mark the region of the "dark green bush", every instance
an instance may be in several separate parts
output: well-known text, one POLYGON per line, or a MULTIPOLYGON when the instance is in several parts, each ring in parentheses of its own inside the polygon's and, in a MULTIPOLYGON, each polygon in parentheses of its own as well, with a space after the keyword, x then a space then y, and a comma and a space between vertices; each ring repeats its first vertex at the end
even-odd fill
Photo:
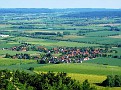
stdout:
POLYGON ((104 80, 101 84, 102 86, 115 87, 121 87, 121 76, 117 75, 113 76, 114 75, 108 75, 106 79, 107 80, 104 80))
POLYGON ((33 71, 34 69, 34 67, 31 67, 27 70, 33 71))

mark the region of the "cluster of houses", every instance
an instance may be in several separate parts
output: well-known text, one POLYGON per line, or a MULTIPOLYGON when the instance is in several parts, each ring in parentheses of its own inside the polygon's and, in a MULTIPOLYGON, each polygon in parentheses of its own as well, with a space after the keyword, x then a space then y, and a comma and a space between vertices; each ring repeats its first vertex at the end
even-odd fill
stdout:
POLYGON ((24 44, 19 46, 15 46, 11 48, 10 49, 10 50, 15 51, 28 51, 28 47, 27 49, 28 45, 24 44))
POLYGON ((82 61, 93 59, 97 57, 99 57, 103 56, 103 52, 107 52, 106 51, 105 49, 93 48, 77 48, 69 47, 71 48, 67 47, 56 47, 58 48, 53 48, 49 50, 47 48, 46 51, 47 53, 40 58, 39 57, 37 58, 38 62, 43 63, 82 63, 82 61), (59 56, 56 56, 57 55, 59 56))
POLYGON ((22 57, 25 56, 23 59, 28 59, 29 56, 29 59, 34 59, 40 61, 42 61, 48 63, 72 63, 70 62, 77 63, 82 63, 82 61, 88 60, 98 57, 100 57, 106 52, 108 51, 104 48, 85 48, 69 47, 59 47, 48 49, 42 46, 37 46, 29 44, 25 44, 27 43, 23 44, 19 46, 12 47, 11 50, 18 51, 29 51, 31 48, 31 51, 37 51, 45 53, 42 57, 41 54, 38 56, 31 56, 24 54, 26 55, 22 54, 18 54, 20 55, 16 54, 18 55, 13 57, 17 57, 22 55, 22 57))
MULTIPOLYGON (((82 61, 87 60, 88 60, 98 57, 102 56, 102 50, 104 49, 96 49, 82 48, 83 49, 75 48, 64 48, 60 47, 58 48, 54 48, 49 51, 48 54, 54 54, 52 53, 57 54, 61 53, 61 55, 57 57, 51 56, 51 58, 49 58, 49 63, 55 63, 59 62, 64 63, 72 63, 70 62, 77 63, 82 63, 82 61)), ((45 62, 47 58, 44 57, 43 61, 45 58, 45 62)))
POLYGON ((10 50, 15 51, 35 51, 44 52, 48 52, 46 50, 48 49, 42 46, 37 46, 30 44, 24 43, 21 45, 12 47, 11 49, 10 47, 10 50))

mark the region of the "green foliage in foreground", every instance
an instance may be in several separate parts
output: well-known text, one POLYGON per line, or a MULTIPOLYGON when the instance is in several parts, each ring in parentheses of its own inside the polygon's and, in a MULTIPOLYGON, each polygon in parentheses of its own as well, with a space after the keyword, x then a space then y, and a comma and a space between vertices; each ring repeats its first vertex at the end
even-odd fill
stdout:
POLYGON ((101 85, 103 86, 114 87, 121 87, 121 76, 117 75, 113 76, 114 75, 108 75, 106 80, 103 81, 101 85))
POLYGON ((78 82, 77 81, 72 79, 69 76, 68 78, 66 73, 58 73, 56 74, 51 72, 38 74, 30 74, 23 72, 17 71, 19 70, 11 72, 7 70, 1 70, 0 73, 0 89, 5 90, 18 90, 16 89, 23 90, 96 90, 96 88, 90 86, 89 82, 87 81, 89 80, 85 80, 82 85, 78 82))

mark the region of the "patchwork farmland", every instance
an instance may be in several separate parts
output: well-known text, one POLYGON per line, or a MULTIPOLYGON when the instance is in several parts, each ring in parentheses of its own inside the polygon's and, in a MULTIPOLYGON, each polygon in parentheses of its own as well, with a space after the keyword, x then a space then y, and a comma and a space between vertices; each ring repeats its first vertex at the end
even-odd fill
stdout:
MULTIPOLYGON (((38 74, 50 72, 59 73, 63 72, 73 79, 77 80, 82 84, 87 78, 90 84, 90 85, 94 87, 98 90, 120 90, 121 87, 104 87, 100 84, 105 80, 108 75, 117 75, 121 76, 121 18, 121 12, 117 10, 112 11, 108 12, 107 10, 99 11, 96 10, 87 12, 88 11, 81 11, 81 9, 46 9, 39 9, 41 12, 36 11, 36 9, 22 9, 13 11, 12 9, 4 10, 7 12, 3 12, 0 8, 0 70, 9 70, 13 73, 15 70, 24 71, 30 74, 38 74)), ((15 84, 13 86, 16 85, 19 89, 19 85, 15 84)), ((19 84, 24 84, 20 82, 19 84)), ((3 77, 1 73, 1 77, 3 77)), ((0 88, 1 89, 2 85, 0 88)), ((33 90, 35 89, 30 89, 33 90)))

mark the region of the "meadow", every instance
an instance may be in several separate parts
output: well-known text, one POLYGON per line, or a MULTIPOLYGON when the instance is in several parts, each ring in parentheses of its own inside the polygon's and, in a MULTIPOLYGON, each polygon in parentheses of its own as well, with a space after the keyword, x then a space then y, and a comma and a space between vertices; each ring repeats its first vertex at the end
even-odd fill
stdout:
POLYGON ((30 55, 35 54, 41 54, 39 52, 35 51, 17 51, 5 50, 0 50, 0 56, 3 55, 7 54, 5 53, 12 55, 23 53, 24 54, 32 54, 30 55))
POLYGON ((99 75, 107 75, 114 74, 121 75, 121 70, 120 72, 121 67, 113 66, 108 66, 102 65, 92 64, 84 63, 82 64, 65 64, 53 65, 49 65, 45 66, 38 68, 40 67, 35 68, 35 71, 41 71, 46 72, 50 71, 57 72, 64 72, 71 73, 84 74, 99 75))
MULTIPOLYGON (((6 67, 7 66, 14 65, 18 66, 20 64, 28 64, 31 63, 29 64, 33 63, 37 63, 36 60, 29 60, 17 59, 3 58, 0 57, 0 67, 5 66, 6 67)), ((8 69, 9 69, 9 68, 8 67, 8 69)))
POLYGON ((112 58, 95 58, 97 59, 94 59, 90 60, 84 62, 86 63, 92 63, 96 64, 105 65, 117 66, 121 67, 121 60, 120 59, 112 58))
MULTIPOLYGON (((16 42, 14 43, 13 41, 11 44, 11 42, 6 43, 12 45, 13 43, 13 47, 15 44, 16 43, 22 42, 26 42, 26 43, 38 45, 45 46, 55 47, 60 46, 65 47, 63 46, 68 47, 89 47, 102 46, 98 44, 92 44, 82 43, 67 41, 61 41, 55 40, 41 39, 32 38, 24 37, 16 37, 11 39, 16 40, 16 42)), ((68 36, 64 38, 70 38, 68 36)), ((74 36, 76 37, 72 37, 75 38, 79 36, 74 36)))
POLYGON ((92 87, 93 86, 97 88, 97 90, 120 90, 121 88, 121 87, 104 87, 96 85, 103 82, 101 81, 104 81, 106 78, 106 76, 102 75, 96 75, 82 74, 74 74, 76 73, 72 74, 74 73, 69 73, 68 76, 72 77, 72 79, 78 80, 81 84, 84 80, 88 79, 88 80, 92 87))

